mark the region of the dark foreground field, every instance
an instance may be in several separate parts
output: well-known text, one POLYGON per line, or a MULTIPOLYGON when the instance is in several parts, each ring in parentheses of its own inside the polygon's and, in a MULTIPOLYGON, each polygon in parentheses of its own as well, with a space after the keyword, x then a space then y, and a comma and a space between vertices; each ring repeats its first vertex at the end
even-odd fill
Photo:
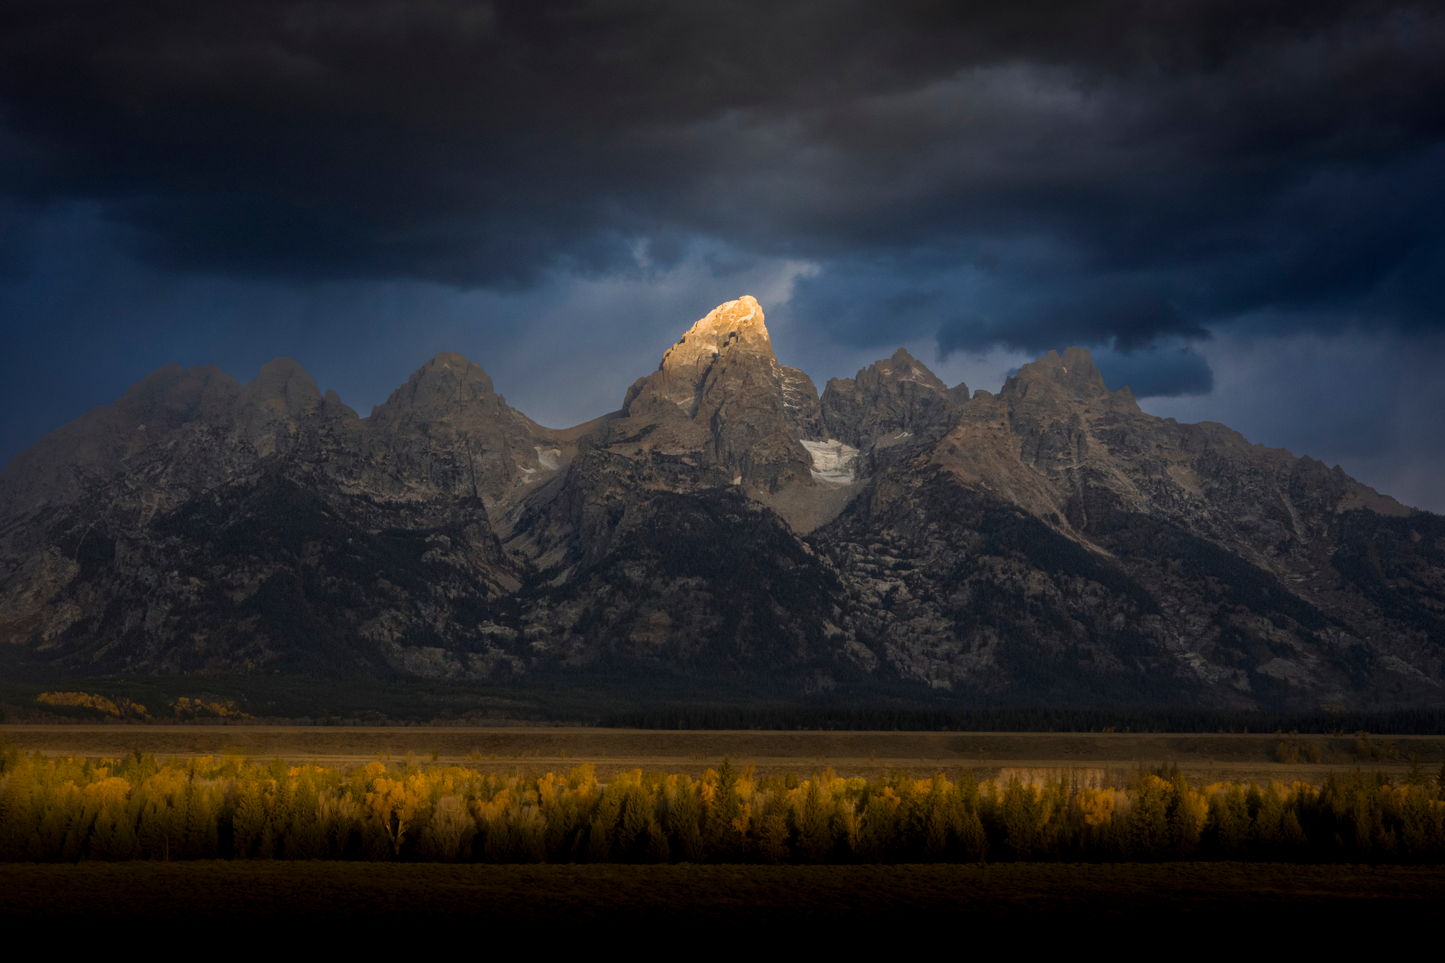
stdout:
POLYGON ((550 929, 675 924, 710 926, 773 920, 834 924, 937 921, 986 924, 1045 917, 1065 922, 1131 922, 1143 927, 1228 921, 1285 924, 1295 933, 1332 931, 1342 924, 1408 922, 1416 926, 1439 921, 1445 911, 1445 868, 1204 863, 1085 865, 1035 864, 788 867, 687 865, 639 866, 600 865, 466 866, 392 864, 219 862, 131 864, 0 865, 0 918, 10 922, 82 923, 89 926, 144 922, 148 926, 243 924, 288 918, 316 924, 364 920, 373 923, 480 922, 547 925, 550 929))

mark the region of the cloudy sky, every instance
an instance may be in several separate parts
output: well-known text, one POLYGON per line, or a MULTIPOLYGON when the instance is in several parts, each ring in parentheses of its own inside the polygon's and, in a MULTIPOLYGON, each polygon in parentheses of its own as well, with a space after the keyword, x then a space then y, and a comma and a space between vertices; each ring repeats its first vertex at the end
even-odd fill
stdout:
POLYGON ((1130 383, 1146 410, 1187 420, 1222 420, 1255 441, 1318 457, 1411 504, 1445 512, 1445 10, 1437 3, 1334 0, 720 2, 716 0, 501 0, 6 0, 0 25, 0 462, 167 362, 216 363, 242 381, 273 356, 290 355, 364 414, 432 353, 455 349, 484 365, 511 404, 556 427, 610 411, 683 329, 718 303, 748 293, 762 301, 781 361, 805 368, 820 385, 905 345, 948 380, 996 390, 1009 370, 1047 349, 1088 345, 1112 387, 1130 383))

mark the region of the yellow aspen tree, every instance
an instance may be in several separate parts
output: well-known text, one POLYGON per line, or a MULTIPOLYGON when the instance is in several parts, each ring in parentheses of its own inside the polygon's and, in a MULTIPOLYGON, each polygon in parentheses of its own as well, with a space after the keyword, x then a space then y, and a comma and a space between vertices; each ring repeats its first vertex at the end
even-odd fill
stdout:
POLYGON ((508 814, 513 823, 517 858, 525 862, 538 863, 545 862, 547 857, 546 842, 546 822, 538 806, 525 799, 508 814))
POLYGON ((393 856, 398 856, 407 832, 412 828, 417 809, 421 801, 415 782, 409 785, 405 779, 391 780, 381 776, 375 780, 372 790, 366 796, 366 810, 373 821, 379 825, 392 847, 393 856))
POLYGON ((193 777, 188 786, 187 821, 185 835, 185 848, 187 859, 213 859, 219 857, 219 826, 221 813, 224 805, 224 793, 220 780, 198 779, 193 777))
POLYGON ((327 854, 335 858, 342 858, 346 856, 354 836, 359 832, 361 825, 361 811, 351 794, 342 792, 338 787, 330 787, 319 792, 317 798, 318 823, 325 840, 327 854))
POLYGON ((1284 805, 1280 788, 1277 783, 1272 782, 1260 792, 1258 805, 1251 829, 1252 842, 1265 854, 1277 853, 1283 842, 1284 805))
POLYGON ((1180 854, 1184 856, 1192 855, 1199 847, 1209 814, 1208 799, 1204 794, 1186 786, 1177 793, 1177 836, 1180 854))
POLYGON ((623 800, 630 787, 624 779, 618 779, 609 784, 598 799, 591 816, 586 846, 587 859, 594 862, 606 862, 611 858, 621 816, 623 800))
POLYGON ((509 859, 513 848, 511 828, 506 818, 506 811, 511 801, 511 792, 504 787, 489 800, 479 799, 474 803, 474 811, 479 829, 483 835, 482 846, 484 857, 490 862, 503 862, 509 859))
POLYGON ((173 848, 178 854, 182 851, 186 821, 186 776, 183 770, 167 767, 146 778, 136 790, 140 811, 137 832, 141 852, 150 859, 171 860, 173 848))
POLYGON ((546 824, 545 846, 550 859, 558 858, 563 852, 567 840, 576 830, 578 818, 578 791, 573 789, 570 781, 559 784, 555 776, 549 772, 539 783, 538 791, 539 801, 546 824))
POLYGON ((1110 790, 1091 788, 1083 788, 1076 797, 1086 825, 1096 829, 1112 821, 1114 810, 1114 793, 1110 790))
MULTIPOLYGON (((97 787, 108 778, 108 768, 101 767, 91 773, 91 781, 81 787, 81 812, 67 836, 62 853, 62 858, 68 861, 81 859, 90 853, 94 825, 103 807, 103 800, 97 787)), ((121 785, 128 788, 128 784, 121 780, 121 785)))
POLYGON ((130 781, 120 777, 109 777, 98 784, 99 808, 92 833, 90 848, 92 858, 111 860, 124 860, 132 858, 136 854, 137 844, 135 829, 136 813, 133 804, 133 793, 130 781))
POLYGON ((426 834, 429 849, 435 857, 446 862, 454 862, 469 850, 477 829, 475 820, 468 811, 461 795, 448 795, 439 799, 433 810, 426 834))

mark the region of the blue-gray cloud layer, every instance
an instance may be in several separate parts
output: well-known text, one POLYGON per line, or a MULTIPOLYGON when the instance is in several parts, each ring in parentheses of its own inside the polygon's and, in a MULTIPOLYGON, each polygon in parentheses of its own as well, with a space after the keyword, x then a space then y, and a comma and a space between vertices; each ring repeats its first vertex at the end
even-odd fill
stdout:
MULTIPOLYGON (((551 3, 444 0, 132 0, 13 0, 0 9, 0 308, 14 332, 2 375, 16 385, 40 362, 88 346, 96 365, 123 357, 152 368, 174 344, 206 361, 249 337, 258 352, 308 326, 318 345, 355 336, 344 308, 388 283, 465 298, 482 289, 534 306, 575 279, 643 283, 668 271, 740 278, 768 263, 807 262, 779 319, 838 345, 861 349, 934 338, 943 353, 1095 346, 1108 380, 1151 396, 1206 395, 1216 381, 1202 346, 1217 332, 1288 337, 1377 332, 1404 346, 1440 332, 1445 249, 1445 13, 1437 4, 1370 0, 1228 0, 960 3, 926 0, 757 3, 608 0, 551 3), (147 278, 186 288, 184 321, 157 319, 147 278), (76 232, 74 258, 55 261, 56 232, 76 232), (291 307, 265 318, 267 299, 270 291, 291 307), (330 303, 301 311, 296 300, 326 297, 330 303)), ((34 405, 5 426, 3 458, 53 418, 62 408, 34 405)), ((624 310, 577 325, 628 325, 624 310)), ((410 322, 432 340, 451 323, 410 322)), ((485 320, 500 337, 520 316, 485 320)), ((79 364, 76 388, 96 379, 79 364)))

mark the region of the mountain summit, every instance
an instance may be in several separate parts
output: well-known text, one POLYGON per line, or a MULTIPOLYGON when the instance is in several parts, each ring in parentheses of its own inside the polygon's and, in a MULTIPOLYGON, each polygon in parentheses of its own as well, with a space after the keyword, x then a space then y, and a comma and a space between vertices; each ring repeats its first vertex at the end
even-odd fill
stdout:
POLYGON ((0 657, 42 673, 362 672, 476 680, 668 673, 702 684, 763 686, 776 695, 883 692, 992 701, 1282 707, 1438 705, 1445 687, 1445 518, 1407 508, 1315 460, 1252 444, 1222 424, 1183 425, 1142 412, 1127 388, 1109 392, 1085 348, 1051 352, 1024 366, 995 394, 947 385, 904 349, 818 391, 804 372, 778 364, 759 303, 743 296, 698 319, 611 413, 569 430, 544 429, 507 404, 481 366, 457 354, 437 354, 364 419, 285 357, 242 386, 215 368, 168 366, 19 455, 0 477, 0 657))
POLYGON ((698 483, 729 483, 775 491, 781 486, 808 478, 811 458, 800 443, 799 417, 807 421, 817 409, 816 392, 805 374, 778 366, 760 305, 749 296, 719 306, 695 324, 664 355, 656 372, 637 381, 628 391, 622 409, 623 417, 613 424, 607 439, 615 454, 626 457, 625 449, 635 436, 638 455, 679 459, 682 465, 702 471, 698 483))

